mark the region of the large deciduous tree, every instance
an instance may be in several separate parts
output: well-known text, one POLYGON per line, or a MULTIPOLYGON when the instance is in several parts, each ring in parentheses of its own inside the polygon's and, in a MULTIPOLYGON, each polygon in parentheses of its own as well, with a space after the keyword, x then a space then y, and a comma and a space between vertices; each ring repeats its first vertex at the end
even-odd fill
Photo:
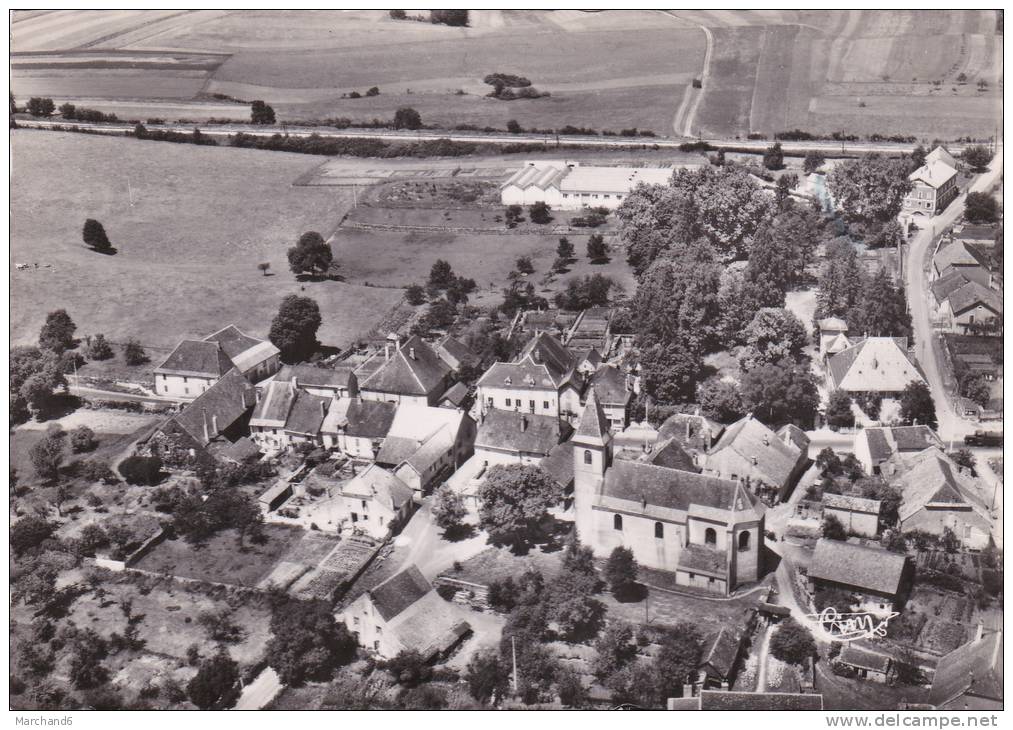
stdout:
POLYGON ((187 694, 193 704, 202 710, 217 709, 225 709, 233 706, 240 695, 239 682, 240 677, 238 664, 228 654, 224 649, 220 649, 216 654, 202 662, 196 675, 192 677, 187 686, 187 694))
POLYGON ((319 233, 315 231, 310 231, 301 235, 296 245, 288 249, 287 256, 291 271, 296 274, 324 274, 331 269, 333 262, 333 253, 330 247, 319 233))
POLYGON ((74 334, 76 326, 64 308, 48 313, 39 336, 39 345, 43 348, 59 354, 75 347, 74 334))
POLYGON ((794 618, 789 617, 777 628, 770 640, 770 652, 776 658, 788 663, 801 664, 816 654, 816 645, 812 635, 809 630, 800 624, 794 618))
POLYGON ((906 386, 901 395, 900 401, 901 409, 901 418, 908 424, 919 424, 928 425, 933 428, 937 428, 937 418, 935 405, 929 387, 922 381, 912 381, 906 386))
POLYGON ((871 154, 859 158, 838 163, 827 177, 827 186, 836 204, 850 219, 866 223, 882 223, 896 217, 900 210, 903 199, 912 186, 907 177, 909 173, 908 162, 904 159, 895 159, 871 154))
POLYGON ((741 388, 743 400, 746 409, 771 428, 776 428, 791 422, 806 431, 812 427, 819 400, 817 389, 808 363, 800 364, 787 358, 776 363, 758 366, 746 372, 742 377, 741 388))
POLYGON ((545 517, 548 509, 559 502, 562 497, 561 487, 538 466, 516 464, 492 466, 479 490, 479 515, 481 524, 494 538, 503 542, 521 542, 534 531, 545 517))
POLYGON ((697 387, 697 401, 703 415, 722 423, 730 423, 742 417, 745 413, 741 394, 736 384, 712 376, 697 387))
POLYGON ((979 192, 972 192, 967 195, 965 202, 965 216, 970 223, 991 223, 996 221, 998 216, 998 205, 996 199, 987 193, 979 192))
POLYGON ((84 243, 89 246, 98 251, 109 251, 112 247, 103 226, 99 221, 89 218, 84 223, 82 234, 84 243))
POLYGON ((329 605, 322 601, 284 600, 274 607, 271 622, 272 637, 267 644, 266 656, 270 666, 276 670, 284 683, 298 685, 309 679, 329 679, 334 668, 351 659, 354 654, 355 641, 343 623, 336 622, 329 605))
POLYGON ((870 336, 910 337, 912 332, 911 316, 907 308, 904 290, 895 284, 892 277, 882 269, 873 276, 867 279, 863 287, 862 294, 845 316, 850 331, 870 336))
POLYGON ((270 328, 269 339, 281 352, 282 359, 286 362, 291 363, 306 359, 315 352, 319 344, 316 335, 322 321, 318 304, 312 299, 295 295, 288 295, 283 300, 270 328))
POLYGON ((759 310, 745 330, 746 345, 738 357, 742 370, 749 370, 761 365, 772 364, 786 358, 797 362, 802 358, 804 349, 809 343, 809 337, 802 322, 789 310, 777 308, 764 308, 759 310))
POLYGON ((256 100, 251 103, 251 120, 253 124, 262 125, 272 125, 276 121, 274 109, 262 100, 256 100))

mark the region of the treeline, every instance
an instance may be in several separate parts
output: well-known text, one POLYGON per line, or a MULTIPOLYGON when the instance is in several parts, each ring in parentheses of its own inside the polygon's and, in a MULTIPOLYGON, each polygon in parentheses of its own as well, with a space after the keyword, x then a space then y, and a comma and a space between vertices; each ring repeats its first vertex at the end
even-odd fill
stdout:
POLYGON ((104 113, 98 110, 86 108, 79 108, 70 103, 65 103, 59 107, 60 114, 64 119, 95 123, 112 122, 116 122, 120 121, 116 115, 111 113, 104 113))
POLYGON ((150 130, 141 124, 136 124, 133 135, 138 139, 156 141, 162 141, 178 143, 185 143, 208 146, 218 146, 218 141, 212 137, 202 133, 199 129, 195 128, 192 133, 186 133, 169 130, 150 130))
MULTIPOLYGON (((864 139, 857 135, 840 132, 834 132, 829 135, 812 133, 796 129, 776 133, 773 139, 783 141, 833 141, 850 142, 859 141, 864 139)), ((909 144, 918 141, 914 135, 883 135, 875 133, 864 138, 868 141, 875 142, 888 142, 909 144)), ((762 135, 749 135, 750 139, 766 138, 762 135)))
POLYGON ((423 140, 415 142, 391 142, 375 139, 351 138, 327 138, 314 134, 307 137, 295 137, 276 134, 269 137, 261 137, 240 133, 228 137, 229 145, 235 147, 260 149, 308 154, 387 158, 402 157, 432 157, 441 156, 452 157, 473 154, 478 150, 478 144, 458 142, 447 139, 423 140))

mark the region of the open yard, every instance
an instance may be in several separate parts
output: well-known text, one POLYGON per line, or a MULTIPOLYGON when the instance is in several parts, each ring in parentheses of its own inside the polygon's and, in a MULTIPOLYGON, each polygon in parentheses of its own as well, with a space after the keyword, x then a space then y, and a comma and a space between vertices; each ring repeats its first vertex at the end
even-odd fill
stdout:
POLYGON ((324 320, 318 337, 326 344, 344 346, 369 329, 401 298, 401 292, 357 286, 334 281, 299 284, 287 269, 286 251, 304 231, 316 230, 329 237, 350 205, 349 189, 293 187, 292 180, 321 163, 318 157, 292 154, 139 141, 75 134, 17 130, 12 136, 13 175, 11 260, 40 267, 12 273, 12 340, 19 345, 35 341, 47 311, 65 307, 78 326, 78 336, 102 331, 114 343, 136 336, 156 361, 183 338, 203 336, 231 322, 254 335, 265 336, 282 297, 294 293, 310 296, 319 302, 324 320), (94 253, 81 243, 81 229, 88 216, 101 221, 118 253, 112 257, 94 253), (262 262, 270 263, 272 276, 263 276, 255 267, 262 262))

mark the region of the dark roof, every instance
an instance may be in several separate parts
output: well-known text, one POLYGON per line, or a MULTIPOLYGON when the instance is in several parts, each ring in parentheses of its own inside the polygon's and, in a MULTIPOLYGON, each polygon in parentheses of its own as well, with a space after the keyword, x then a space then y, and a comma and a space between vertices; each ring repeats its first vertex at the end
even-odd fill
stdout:
POLYGON ((210 437, 215 437, 210 432, 216 418, 219 433, 227 429, 248 412, 254 405, 256 398, 255 388, 238 370, 232 369, 171 419, 175 421, 201 445, 207 445, 210 439, 204 437, 205 431, 205 415, 210 437))
POLYGON ((958 270, 953 269, 933 282, 930 287, 937 303, 941 303, 945 300, 954 292, 970 281, 958 270))
POLYGON ((787 424, 779 429, 776 433, 779 438, 786 443, 790 443, 797 447, 800 451, 808 452, 808 448, 810 443, 810 439, 803 430, 794 424, 787 424))
POLYGON ((951 266, 977 266, 978 263, 975 257, 968 251, 963 242, 959 240, 956 240, 941 249, 936 253, 934 260, 935 268, 941 272, 951 266))
POLYGON ((362 381, 361 387, 366 390, 407 395, 428 395, 442 386, 451 369, 434 351, 430 346, 417 336, 413 336, 404 342, 392 355, 389 361, 384 362, 377 370, 362 381))
POLYGON ((560 443, 563 434, 561 422, 557 417, 549 415, 525 414, 520 412, 492 409, 486 415, 478 430, 474 446, 495 449, 548 455, 552 448, 560 443))
POLYGON ((685 447, 704 451, 716 439, 720 437, 724 430, 724 426, 697 414, 677 413, 667 418, 658 430, 659 440, 674 438, 685 447))
POLYGON ((260 452, 259 447, 250 439, 244 436, 239 439, 222 450, 220 454, 223 457, 229 459, 238 463, 242 463, 260 457, 260 452))
POLYGON ((723 551, 698 544, 690 543, 683 547, 680 553, 678 561, 678 569, 705 573, 723 577, 727 575, 727 556, 723 551))
POLYGON ((871 457, 875 461, 886 460, 892 455, 893 451, 883 429, 875 428, 866 428, 864 431, 868 444, 871 457))
POLYGON ((823 494, 822 501, 824 508, 839 509, 878 515, 880 511, 881 503, 879 500, 869 499, 849 495, 833 494, 828 492, 823 494))
POLYGON ((615 366, 608 365, 597 370, 592 377, 591 383, 594 391, 602 403, 609 405, 626 405, 632 397, 632 392, 627 386, 627 375, 615 366))
POLYGON ((386 465, 397 466, 407 459, 419 449, 419 443, 416 439, 394 436, 388 436, 384 441, 382 446, 376 457, 376 463, 386 465))
POLYGON ((369 592, 370 597, 376 609, 385 621, 389 621, 398 615, 429 592, 433 588, 414 564, 408 568, 392 577, 369 592))
POLYGON ((921 451, 929 447, 942 445, 938 437, 932 429, 925 425, 915 425, 911 426, 883 427, 870 427, 862 430, 867 441, 872 460, 877 463, 889 459, 897 451, 921 451))
POLYGON ((1001 632, 985 635, 979 640, 973 641, 958 648, 941 658, 937 666, 928 700, 934 705, 939 707, 966 694, 1002 701, 1003 697, 1003 644, 1001 632))
POLYGON ((166 373, 219 378, 234 367, 234 365, 219 343, 194 340, 183 340, 155 370, 156 373, 166 373))
POLYGON ((830 581, 884 594, 897 595, 907 560, 904 555, 878 548, 863 546, 838 540, 820 539, 817 543, 809 569, 809 578, 830 581))
POLYGON ((572 484, 574 479, 574 470, 573 455, 574 445, 572 441, 566 441, 553 447, 547 456, 541 460, 540 465, 554 480, 565 488, 569 488, 572 484))
POLYGON ((959 240, 966 241, 994 241, 998 231, 997 227, 993 225, 978 225, 972 224, 963 226, 960 231, 955 233, 954 237, 959 240))
POLYGON ((298 385, 302 387, 317 387, 337 389, 342 388, 348 388, 350 379, 354 377, 353 372, 354 368, 350 366, 345 366, 337 368, 324 368, 311 365, 284 365, 273 380, 277 381, 291 381, 294 376, 298 385))
POLYGON ((544 364, 536 364, 528 360, 517 363, 508 363, 498 362, 491 365, 478 381, 478 386, 491 387, 507 387, 514 389, 557 390, 560 384, 554 379, 548 366, 544 364))
POLYGON ((249 349, 264 342, 248 335, 239 330, 235 325, 229 325, 203 339, 206 342, 218 342, 229 358, 234 358, 249 349))
POLYGON ((610 437, 610 426, 595 391, 591 390, 576 429, 576 437, 602 441, 610 437))
POLYGON ((459 382, 450 387, 440 398, 441 403, 445 401, 450 403, 455 406, 461 406, 469 393, 469 389, 467 385, 459 382))
POLYGON ((572 372, 577 363, 575 358, 560 341, 551 335, 543 332, 532 338, 524 348, 518 358, 518 362, 529 358, 534 364, 545 364, 557 385, 561 384, 572 372))
POLYGON ((733 630, 727 627, 722 627, 705 646, 700 663, 702 667, 708 665, 714 669, 719 677, 725 679, 729 677, 740 649, 741 639, 733 630))
POLYGON ((823 694, 808 694, 765 692, 750 692, 703 690, 700 693, 700 710, 759 711, 823 711, 823 694))
POLYGON ((303 390, 299 389, 286 421, 285 430, 301 434, 318 434, 332 398, 315 395, 303 390))
POLYGON ((480 358, 460 341, 448 334, 438 342, 435 349, 437 353, 444 361, 449 366, 456 369, 462 365, 477 363, 480 358))
POLYGON ((728 510, 748 510, 756 507, 757 499, 735 481, 630 460, 616 460, 606 472, 603 488, 603 496, 632 502, 685 511, 692 505, 728 510))
POLYGON ((728 427, 710 452, 713 456, 726 449, 730 449, 745 460, 753 463, 751 473, 755 472, 767 478, 772 484, 783 485, 787 483, 800 459, 806 455, 793 441, 780 439, 777 434, 750 414, 728 427))
POLYGON ((953 315, 958 315, 980 304, 996 314, 1002 313, 1003 309, 1001 295, 975 281, 970 281, 953 292, 948 297, 953 315))
POLYGON ((297 395, 298 388, 289 381, 274 380, 268 383, 255 408, 251 419, 254 425, 285 424, 297 395), (258 422, 268 422, 263 424, 258 422))
POLYGON ((846 642, 841 652, 839 658, 841 662, 860 668, 881 672, 887 672, 891 661, 891 657, 867 650, 851 642, 846 642))
POLYGON ((669 439, 656 444, 653 451, 647 455, 645 461, 654 465, 698 473, 700 470, 696 465, 693 459, 675 439, 669 439))
POLYGON ((397 408, 396 404, 385 402, 353 399, 350 403, 346 412, 347 426, 344 432, 349 436, 367 438, 382 438, 386 436, 393 422, 397 408))

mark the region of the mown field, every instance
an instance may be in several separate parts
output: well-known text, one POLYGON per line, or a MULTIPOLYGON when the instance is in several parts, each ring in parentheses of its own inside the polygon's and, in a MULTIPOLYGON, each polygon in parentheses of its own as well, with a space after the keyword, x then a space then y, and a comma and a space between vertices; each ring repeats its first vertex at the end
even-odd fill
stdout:
POLYGON ((227 148, 215 148, 17 129, 12 135, 11 263, 28 263, 31 269, 11 272, 11 333, 14 344, 34 342, 47 312, 65 307, 78 326, 78 335, 103 332, 116 343, 133 336, 152 348, 153 359, 185 337, 204 335, 232 322, 256 335, 265 336, 281 299, 291 292, 311 296, 319 302, 324 319, 319 338, 327 344, 344 345, 368 330, 401 298, 401 292, 332 281, 301 284, 287 271, 286 250, 308 229, 329 237, 350 205, 351 189, 294 187, 291 182, 320 163, 320 157, 227 148), (81 229, 88 216, 101 221, 118 253, 112 257, 95 253, 81 243, 81 229), (270 262, 273 276, 262 276, 256 267, 259 262, 270 262))

